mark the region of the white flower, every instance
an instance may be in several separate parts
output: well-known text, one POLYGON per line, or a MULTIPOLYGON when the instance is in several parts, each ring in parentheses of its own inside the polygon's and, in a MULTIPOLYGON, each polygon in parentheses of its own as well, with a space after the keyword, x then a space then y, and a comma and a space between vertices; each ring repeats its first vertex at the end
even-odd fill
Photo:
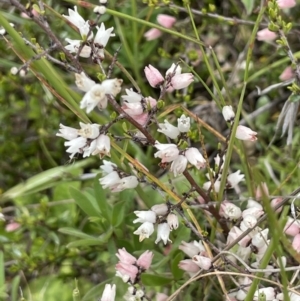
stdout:
POLYGON ((173 213, 169 213, 167 217, 167 222, 170 229, 171 230, 175 229, 176 230, 178 228, 179 224, 177 215, 173 213))
POLYGON ((110 138, 106 135, 102 134, 95 140, 96 142, 95 149, 93 150, 92 155, 100 154, 100 158, 102 158, 104 156, 110 156, 110 147, 111 149, 110 142, 110 138))
POLYGON ((102 15, 106 13, 106 7, 102 5, 103 6, 96 6, 93 11, 94 13, 102 15))
MULTIPOLYGON (((221 159, 218 153, 217 155, 214 159, 215 163, 215 165, 219 167, 220 165, 221 159)), ((223 155, 222 160, 222 164, 220 168, 220 170, 222 170, 224 166, 225 160, 225 155, 223 155)))
POLYGON ((101 298, 100 301, 113 301, 115 300, 116 290, 116 285, 114 284, 115 285, 106 284, 101 298))
POLYGON ((104 189, 109 188, 115 187, 118 183, 119 185, 120 179, 119 174, 115 171, 112 172, 101 178, 99 180, 100 183, 104 189))
POLYGON ((148 211, 134 211, 134 213, 138 218, 133 221, 133 223, 142 223, 149 222, 154 224, 156 221, 156 213, 150 210, 148 211))
POLYGON ((107 97, 105 96, 106 92, 102 85, 100 84, 95 84, 84 96, 80 103, 80 108, 82 109, 86 108, 86 112, 89 113, 98 105, 99 109, 105 109, 107 106, 107 97))
POLYGON ((207 257, 199 255, 196 255, 192 257, 192 261, 198 265, 201 269, 205 270, 209 270, 212 264, 211 261, 211 259, 207 257))
POLYGON ((241 209, 237 206, 232 203, 228 202, 224 202, 221 204, 221 208, 222 210, 221 215, 227 219, 231 220, 232 221, 239 219, 241 217, 242 213, 241 209))
POLYGON ((258 218, 264 214, 264 211, 261 209, 257 207, 253 207, 251 208, 250 208, 243 210, 242 215, 242 217, 245 217, 247 215, 251 215, 255 217, 256 218, 258 218))
POLYGON ((231 173, 227 178, 227 182, 229 183, 231 188, 233 188, 238 185, 240 181, 244 180, 244 175, 242 174, 240 174, 240 170, 237 170, 235 173, 231 173))
POLYGON ((86 75, 84 72, 79 73, 81 74, 75 73, 75 83, 79 89, 85 92, 88 92, 96 83, 88 77, 86 75))
POLYGON ((183 113, 183 115, 181 115, 181 117, 177 119, 178 125, 178 130, 183 133, 185 133, 189 131, 190 127, 190 117, 186 117, 183 113))
MULTIPOLYGON (((215 182, 214 180, 214 185, 213 187, 215 192, 219 192, 220 188, 221 181, 220 180, 216 180, 215 182)), ((205 182, 203 185, 203 189, 205 190, 208 190, 211 186, 212 185, 211 181, 207 181, 209 182, 205 182)))
POLYGON ((262 231, 256 234, 252 239, 252 245, 258 248, 259 249, 265 246, 267 241, 267 238, 269 230, 268 228, 267 228, 262 231))
POLYGON ((136 176, 126 176, 128 177, 121 178, 118 184, 111 188, 112 193, 113 192, 118 192, 122 191, 126 189, 130 189, 135 188, 137 187, 139 182, 138 181, 136 176))
MULTIPOLYGON (((80 40, 73 40, 68 38, 64 39, 70 44, 66 46, 65 45, 65 49, 72 53, 77 53, 82 41, 80 40)), ((91 47, 86 45, 84 45, 84 46, 80 53, 79 57, 89 58, 91 54, 91 47)))
POLYGON ((234 120, 235 116, 235 114, 233 110, 232 106, 224 106, 222 110, 222 113, 224 118, 226 122, 232 122, 234 120))
POLYGON ((246 208, 250 208, 255 207, 260 209, 263 210, 263 208, 261 204, 256 201, 255 201, 252 199, 248 199, 247 205, 246 208))
POLYGON ((121 86, 124 80, 115 78, 116 79, 110 79, 104 80, 101 84, 105 92, 105 94, 113 94, 111 95, 116 96, 121 90, 121 86))
POLYGON ((142 95, 137 93, 138 92, 134 92, 132 89, 128 90, 130 89, 125 89, 125 90, 127 94, 128 95, 122 95, 121 98, 125 101, 129 103, 137 103, 141 102, 142 98, 142 95))
POLYGON ((139 240, 140 242, 144 240, 145 238, 149 238, 152 234, 154 231, 154 227, 153 223, 147 222, 146 222, 142 224, 133 234, 139 235, 139 240))
POLYGON ((85 124, 81 122, 80 121, 80 125, 81 129, 77 131, 78 135, 79 135, 82 137, 90 139, 94 139, 98 137, 100 133, 99 127, 101 126, 97 124, 85 124))
POLYGON ((87 142, 86 138, 82 137, 78 137, 76 138, 71 140, 64 143, 65 146, 69 146, 69 147, 66 151, 67 153, 71 153, 70 158, 72 159, 76 153, 82 153, 82 150, 85 146, 87 142))
POLYGON ((108 174, 114 171, 115 171, 115 170, 117 167, 117 165, 109 161, 103 160, 103 165, 100 166, 100 170, 101 168, 105 174, 108 174))
POLYGON ((94 43, 98 44, 101 47, 99 48, 104 48, 107 44, 108 41, 111 36, 115 36, 115 34, 112 34, 112 32, 114 29, 113 27, 106 29, 104 23, 101 23, 100 27, 96 27, 98 30, 94 40, 94 43))
POLYGON ((174 71, 175 70, 175 74, 173 75, 181 74, 182 68, 180 66, 173 63, 172 63, 171 67, 166 71, 166 76, 170 74, 171 75, 174 71), (176 70, 174 69, 176 68, 176 70))
POLYGON ((72 140, 78 137, 77 129, 71 127, 65 126, 62 124, 60 124, 60 128, 58 134, 57 132, 56 136, 59 136, 67 140, 72 140))
POLYGON ((253 131, 249 128, 242 125, 238 125, 236 132, 236 138, 242 140, 252 141, 256 141, 257 139, 256 134, 257 136, 257 132, 253 131))
POLYGON ((177 127, 176 127, 171 124, 166 120, 165 119, 164 123, 160 123, 158 124, 160 128, 157 131, 162 133, 166 135, 168 137, 172 139, 176 139, 179 136, 180 132, 177 127))
POLYGON ((198 169, 203 168, 206 166, 206 162, 204 158, 200 152, 199 151, 199 150, 193 147, 191 147, 185 151, 185 155, 188 161, 198 169))
POLYGON ((179 155, 172 163, 170 169, 171 173, 172 171, 175 177, 176 177, 184 172, 186 168, 187 164, 187 158, 185 156, 181 155, 179 155))
POLYGON ((265 295, 265 300, 268 301, 273 301, 275 298, 275 292, 273 287, 265 287, 267 288, 262 288, 257 290, 254 295, 254 299, 252 300, 258 301, 256 300, 261 300, 261 295, 265 295))
POLYGON ((158 204, 151 207, 151 210, 155 212, 157 216, 163 216, 167 214, 169 210, 168 206, 164 203, 162 204, 158 204))
POLYGON ((155 241, 156 245, 161 239, 163 241, 165 245, 166 245, 168 241, 173 242, 169 239, 170 229, 170 228, 168 224, 166 223, 161 223, 158 225, 157 232, 157 239, 155 241))
POLYGON ((162 144, 157 141, 156 141, 154 146, 155 146, 159 151, 154 154, 154 157, 157 158, 157 157, 162 159, 161 163, 170 162, 174 160, 178 157, 179 153, 179 149, 178 151, 177 145, 173 144, 162 144))
POLYGON ((133 116, 141 115, 144 111, 144 109, 141 103, 142 102, 127 103, 126 101, 122 107, 122 108, 128 115, 133 116))

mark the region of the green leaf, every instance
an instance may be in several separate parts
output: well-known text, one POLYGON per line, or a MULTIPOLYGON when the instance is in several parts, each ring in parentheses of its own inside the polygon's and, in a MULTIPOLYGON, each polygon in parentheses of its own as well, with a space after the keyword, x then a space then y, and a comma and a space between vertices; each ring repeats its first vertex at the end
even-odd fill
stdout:
POLYGON ((121 201, 114 206, 112 216, 112 224, 114 227, 118 227, 123 221, 124 217, 125 205, 125 201, 121 201))
POLYGON ((3 252, 0 252, 0 288, 2 288, 4 286, 5 282, 5 278, 4 263, 4 259, 3 252))
POLYGON ((243 5, 244 4, 247 14, 248 15, 250 15, 252 13, 254 5, 254 0, 242 0, 243 5))
POLYGON ((12 280, 11 287, 11 301, 18 301, 19 299, 19 295, 20 279, 20 275, 17 276, 13 278, 15 279, 12 280))
POLYGON ((108 204, 104 189, 102 187, 99 182, 100 175, 96 177, 94 182, 94 186, 96 201, 99 207, 104 218, 108 220, 109 221, 111 221, 112 211, 112 209, 110 205, 108 204))
POLYGON ((72 197, 75 201, 78 206, 89 216, 101 216, 101 213, 99 209, 95 198, 89 194, 88 193, 84 193, 72 187, 70 187, 70 193, 72 197))
POLYGON ((178 263, 183 259, 183 255, 182 252, 179 252, 172 260, 171 269, 174 279, 178 280, 179 278, 180 280, 184 273, 184 271, 180 269, 179 270, 178 263))
POLYGON ((63 227, 65 228, 61 228, 60 227, 59 232, 69 235, 77 237, 84 239, 90 239, 92 238, 93 240, 93 237, 78 230, 73 228, 67 227, 63 227))
POLYGON ((149 274, 143 274, 141 275, 142 283, 146 286, 163 286, 171 283, 174 280, 171 278, 169 278, 161 276, 149 274))

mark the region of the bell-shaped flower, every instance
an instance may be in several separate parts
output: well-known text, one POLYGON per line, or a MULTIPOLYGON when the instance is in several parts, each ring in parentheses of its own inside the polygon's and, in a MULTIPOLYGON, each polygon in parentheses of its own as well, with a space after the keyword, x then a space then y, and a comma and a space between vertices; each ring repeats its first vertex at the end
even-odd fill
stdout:
POLYGON ((181 243, 178 248, 184 252, 187 255, 192 258, 194 255, 198 255, 200 252, 205 250, 204 248, 199 249, 199 246, 194 244, 194 242, 190 242, 188 243, 184 241, 181 241, 181 243))
POLYGON ((300 221, 298 220, 296 220, 290 217, 288 217, 288 219, 286 223, 284 228, 284 232, 288 235, 293 236, 295 236, 300 233, 300 221))
POLYGON ((108 79, 104 80, 101 84, 105 92, 105 94, 111 94, 114 96, 115 96, 120 93, 121 89, 121 84, 122 86, 123 81, 124 80, 120 79, 114 78, 116 79, 108 79))
POLYGON ((174 72, 174 75, 181 74, 182 68, 177 64, 172 63, 171 67, 166 71, 166 78, 168 75, 172 75, 174 72))
POLYGON ((222 110, 222 113, 224 118, 226 122, 232 122, 234 120, 235 116, 235 111, 234 113, 233 109, 231 105, 227 106, 224 106, 222 110))
POLYGON ((291 79, 295 76, 295 73, 291 66, 289 66, 285 68, 284 71, 280 74, 279 79, 282 81, 287 81, 291 79))
POLYGON ((116 35, 112 33, 114 29, 113 27, 106 29, 104 23, 101 23, 100 27, 96 27, 98 31, 97 32, 94 41, 94 43, 99 45, 99 48, 104 48, 107 44, 108 41, 111 36, 115 36, 116 35))
POLYGON ((181 115, 181 117, 177 119, 178 125, 178 129, 181 133, 185 133, 189 131, 190 129, 190 117, 186 117, 183 113, 183 115, 181 115))
POLYGON ((79 89, 85 92, 88 92, 96 83, 88 77, 86 75, 84 72, 79 73, 81 74, 75 73, 75 83, 79 89))
POLYGON ((264 213, 263 209, 257 207, 254 207, 250 208, 243 210, 242 215, 242 217, 245 217, 247 215, 251 215, 258 219, 258 218, 264 214, 264 213))
POLYGON ((149 269, 150 265, 151 265, 153 256, 154 256, 153 253, 147 250, 142 254, 141 254, 136 263, 139 267, 145 270, 149 269))
POLYGON ((257 34, 257 40, 260 41, 272 41, 276 39, 277 35, 276 33, 271 31, 267 28, 265 28, 263 29, 258 31, 257 34))
POLYGON ((109 161, 105 160, 103 160, 103 165, 100 166, 100 168, 104 173, 106 175, 114 171, 117 167, 117 165, 109 161))
POLYGON ((277 0, 277 5, 278 3, 279 8, 283 9, 287 8, 291 8, 295 6, 296 6, 297 2, 294 0, 277 0))
POLYGON ((211 259, 205 256, 199 255, 194 255, 192 259, 194 263, 198 265, 201 269, 205 270, 209 270, 211 268, 212 264, 212 263, 211 259))
POLYGON ((169 206, 168 208, 167 204, 163 203, 164 204, 158 204, 151 207, 151 210, 158 216, 165 216, 169 211, 169 206))
MULTIPOLYGON (((71 53, 77 53, 79 49, 82 42, 81 40, 73 40, 68 38, 64 39, 70 44, 66 46, 65 45, 65 49, 69 51, 71 53)), ((91 55, 92 51, 90 46, 84 45, 84 46, 81 51, 79 55, 80 57, 89 58, 91 55)))
POLYGON ((200 268, 194 261, 190 259, 185 259, 187 260, 181 260, 178 265, 179 268, 190 273, 194 273, 193 274, 197 273, 200 269, 200 268))
POLYGON ((254 301, 263 300, 262 298, 264 298, 265 301, 274 301, 275 297, 275 291, 273 287, 265 287, 267 288, 262 288, 255 291, 254 296, 254 301))
POLYGON ((197 148, 193 147, 189 148, 185 151, 185 156, 189 162, 189 163, 193 165, 198 169, 203 168, 206 166, 206 162, 204 158, 197 148))
POLYGON ((242 125, 238 125, 236 133, 236 138, 242 140, 252 141, 256 141, 257 139, 256 134, 257 136, 257 132, 253 131, 249 128, 242 125))
POLYGON ((118 192, 122 191, 126 189, 132 189, 137 187, 139 182, 138 181, 136 176, 126 176, 128 177, 121 178, 119 182, 113 187, 111 189, 112 192, 118 192))
POLYGON ((86 146, 87 141, 86 138, 82 137, 78 137, 76 138, 71 140, 64 143, 65 146, 69 146, 69 147, 66 151, 67 153, 71 153, 70 157, 71 159, 78 153, 82 153, 82 149, 86 146))
POLYGON ((231 188, 232 188, 236 187, 239 183, 240 181, 244 180, 244 175, 242 174, 240 174, 240 170, 238 170, 234 173, 232 173, 228 175, 227 180, 227 181, 231 188))
POLYGON ((144 37, 145 37, 147 41, 155 40, 156 39, 162 35, 162 33, 159 29, 155 28, 153 28, 149 30, 144 33, 144 37))
POLYGON ((116 285, 105 284, 105 287, 102 295, 100 301, 115 301, 116 289, 116 285))
POLYGON ((142 95, 138 93, 133 91, 132 89, 125 89, 127 95, 122 95, 121 98, 125 101, 129 103, 137 103, 141 102, 142 98, 142 95))
POLYGON ((121 275, 125 275, 129 276, 130 279, 133 284, 135 280, 138 273, 139 272, 137 267, 135 265, 123 263, 124 262, 120 262, 116 264, 116 269, 121 275))
POLYGON ((142 242, 145 238, 149 238, 152 234, 154 231, 154 227, 153 223, 147 222, 145 222, 132 234, 139 235, 139 241, 142 242))
POLYGON ((125 248, 121 248, 123 249, 118 249, 118 253, 116 255, 119 259, 120 262, 128 264, 135 264, 137 260, 136 259, 136 258, 129 253, 127 252, 125 248))
POLYGON ((58 125, 60 126, 59 132, 55 135, 58 136, 59 136, 67 140, 72 140, 78 137, 78 130, 74 128, 66 126, 65 126, 62 124, 58 125))
POLYGON ((255 207, 260 209, 263 210, 263 208, 261 204, 256 201, 254 201, 254 200, 250 198, 251 199, 248 199, 246 208, 251 208, 255 207))
POLYGON ((172 16, 164 14, 158 14, 157 17, 157 22, 161 25, 166 28, 171 28, 174 24, 176 22, 176 18, 172 16))
POLYGON ((99 154, 100 156, 100 158, 103 158, 105 156, 110 156, 110 150, 111 146, 110 143, 110 139, 107 135, 103 134, 100 134, 98 138, 96 140, 95 148, 92 153, 92 155, 96 155, 99 154))
POLYGON ((158 69, 157 69, 151 65, 150 65, 144 69, 145 75, 150 85, 154 88, 156 88, 160 86, 164 83, 164 78, 161 74, 158 69))
POLYGON ((176 127, 171 124, 166 120, 165 119, 164 123, 159 123, 159 129, 157 131, 162 133, 168 137, 172 139, 176 139, 179 136, 180 132, 177 127, 176 127))
MULTIPOLYGON (((219 192, 220 188, 221 181, 219 180, 215 180, 213 184, 213 189, 215 192, 219 192)), ((208 181, 203 184, 203 189, 207 191, 208 190, 212 187, 212 185, 211 181, 208 181)))
POLYGON ((122 104, 122 108, 129 116, 133 117, 142 115, 144 111, 144 109, 141 103, 142 102, 138 102, 130 103, 124 102, 123 106, 122 104))
POLYGON ((225 201, 221 203, 220 211, 220 215, 229 220, 232 221, 238 220, 241 217, 242 213, 241 209, 233 203, 227 202, 225 202, 225 201))
POLYGON ((100 184, 102 185, 103 189, 109 188, 110 190, 113 186, 114 187, 119 184, 120 180, 119 174, 115 171, 114 171, 99 179, 100 184))
POLYGON ((164 222, 162 223, 160 223, 157 228, 157 239, 155 241, 156 245, 161 239, 163 241, 165 245, 166 245, 168 241, 171 242, 172 242, 169 238, 170 232, 170 228, 168 224, 164 222))
POLYGON ((96 124, 85 124, 81 122, 80 121, 80 125, 81 129, 79 130, 78 131, 78 135, 80 135, 82 137, 90 139, 94 139, 98 137, 100 133, 100 128, 99 130, 100 125, 96 124))
POLYGON ((179 155, 172 163, 170 169, 171 173, 172 171, 175 177, 176 177, 184 172, 186 168, 187 164, 188 161, 186 157, 182 155, 179 155))
POLYGON ((133 223, 142 223, 149 222, 154 224, 156 221, 156 213, 151 210, 147 211, 134 211, 134 213, 138 218, 133 221, 133 223))
POLYGON ((177 215, 173 213, 169 213, 167 217, 167 222, 169 227, 172 232, 173 228, 175 230, 178 228, 179 224, 179 223, 177 215))
MULTIPOLYGON (((235 226, 230 229, 230 230, 227 237, 227 245, 231 244, 233 241, 243 234, 243 233, 244 232, 237 227, 235 226)), ((251 237, 248 235, 247 234, 244 238, 240 239, 238 243, 241 247, 245 247, 249 246, 249 241, 250 243, 251 237)))
POLYGON ((176 90, 182 89, 187 87, 188 86, 194 81, 194 77, 192 73, 184 73, 180 74, 176 74, 176 75, 172 77, 171 81, 170 86, 171 87, 176 90))
POLYGON ((269 229, 267 228, 253 236, 252 241, 251 240, 252 245, 259 249, 266 245, 268 233, 269 231, 269 229))
POLYGON ((159 150, 154 155, 155 158, 161 158, 161 163, 170 162, 174 160, 178 157, 179 153, 179 151, 176 144, 162 144, 157 141, 156 140, 154 147, 155 147, 159 150))
POLYGON ((107 101, 106 92, 102 85, 100 84, 95 84, 84 96, 80 103, 80 108, 82 109, 86 108, 86 112, 89 113, 97 106, 102 110, 106 108, 107 106, 107 101))

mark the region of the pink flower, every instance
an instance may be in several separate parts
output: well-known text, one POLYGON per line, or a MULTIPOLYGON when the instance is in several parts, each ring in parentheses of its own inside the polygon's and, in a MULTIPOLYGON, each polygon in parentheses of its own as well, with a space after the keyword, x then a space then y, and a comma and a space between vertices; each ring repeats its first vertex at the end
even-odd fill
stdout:
POLYGON ((167 300, 169 296, 163 293, 157 293, 156 297, 156 301, 166 301, 167 300))
POLYGON ((120 262, 127 264, 132 264, 136 263, 136 258, 129 253, 127 252, 125 248, 121 248, 123 249, 119 249, 117 254, 115 255, 119 258, 120 262))
POLYGON ((286 67, 279 77, 280 80, 282 81, 286 81, 293 78, 294 76, 294 72, 291 66, 287 66, 289 67, 286 67))
POLYGON ((284 231, 287 235, 294 236, 298 235, 300 232, 300 222, 297 220, 292 219, 294 218, 288 217, 288 219, 284 228, 284 231))
POLYGON ((232 203, 226 201, 225 203, 225 201, 221 203, 220 211, 220 215, 227 219, 231 220, 232 221, 239 219, 241 217, 242 213, 240 208, 232 203))
POLYGON ((277 34, 271 31, 267 28, 266 28, 264 29, 263 29, 257 32, 257 40, 262 41, 270 41, 274 40, 277 36, 277 34))
POLYGON ((185 156, 189 162, 189 163, 193 165, 198 169, 203 168, 206 166, 206 162, 204 158, 197 148, 193 147, 189 148, 185 151, 185 156))
POLYGON ((150 267, 151 263, 152 263, 153 253, 147 250, 148 251, 146 251, 142 254, 140 256, 137 261, 137 265, 142 268, 146 270, 150 267))
POLYGON ((192 259, 194 263, 196 263, 200 268, 205 270, 209 270, 212 264, 211 261, 211 259, 205 256, 199 255, 194 255, 192 259))
POLYGON ((161 74, 158 69, 157 69, 151 65, 147 66, 149 67, 145 67, 144 71, 147 79, 150 85, 154 88, 156 88, 163 84, 164 80, 164 78, 161 74))
POLYGON ((156 141, 154 146, 158 149, 158 153, 157 151, 154 155, 155 158, 161 158, 161 162, 163 163, 167 162, 171 162, 177 158, 179 154, 179 149, 178 151, 177 145, 173 144, 162 144, 157 141, 156 141))
POLYGON ((159 29, 155 28, 153 28, 144 33, 144 36, 148 42, 149 41, 154 40, 158 38, 162 35, 162 33, 159 29))
POLYGON ((166 28, 171 28, 174 24, 176 22, 176 18, 165 14, 159 14, 157 17, 157 22, 161 25, 166 28))
MULTIPOLYGON (((242 235, 243 231, 238 228, 239 227, 233 226, 235 227, 232 227, 228 234, 227 241, 227 245, 229 245, 231 243, 241 235, 242 235)), ((238 244, 242 247, 244 247, 244 248, 248 246, 251 239, 252 238, 248 235, 246 235, 243 239, 239 240, 238 244)))
MULTIPOLYGON (((283 199, 280 197, 276 198, 275 198, 271 200, 271 207, 273 208, 277 205, 282 202, 283 199)), ((276 210, 276 213, 280 213, 282 210, 283 209, 282 206, 280 207, 276 210)))
POLYGON ((5 231, 8 232, 12 232, 18 229, 21 225, 19 223, 15 222, 12 222, 8 224, 5 226, 5 231))
POLYGON ((138 273, 138 268, 135 266, 130 264, 122 263, 124 262, 120 262, 116 264, 116 270, 124 276, 129 276, 130 280, 134 283, 136 277, 138 273))
MULTIPOLYGON (((177 90, 185 88, 191 84, 194 80, 194 77, 192 73, 184 73, 180 74, 176 74, 176 75, 172 77, 170 85, 172 88, 177 90)), ((167 91, 170 92, 172 91, 167 91)))
POLYGON ((252 141, 256 141, 257 139, 256 134, 257 136, 257 132, 253 131, 249 128, 245 126, 241 125, 238 125, 236 133, 236 138, 242 140, 252 141))
POLYGON ((279 8, 283 9, 286 8, 290 8, 296 6, 296 4, 297 4, 295 0, 277 0, 277 5, 278 3, 279 8))
POLYGON ((191 259, 187 259, 185 260, 181 260, 178 265, 179 268, 185 271, 193 273, 197 273, 200 269, 198 265, 192 260, 191 259))
POLYGON ((269 194, 269 193, 267 185, 265 182, 262 182, 257 186, 255 194, 255 198, 259 200, 263 197, 261 196, 267 196, 268 198, 269 194))

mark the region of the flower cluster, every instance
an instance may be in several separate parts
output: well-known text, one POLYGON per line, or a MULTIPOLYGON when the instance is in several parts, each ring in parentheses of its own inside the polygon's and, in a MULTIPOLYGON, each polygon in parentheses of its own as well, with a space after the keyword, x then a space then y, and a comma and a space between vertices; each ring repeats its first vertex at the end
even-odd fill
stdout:
POLYGON ((136 188, 139 182, 138 181, 137 177, 132 175, 129 176, 123 172, 120 172, 117 167, 117 165, 109 161, 103 160, 103 165, 100 166, 100 168, 103 172, 104 176, 98 180, 104 189, 108 188, 113 192, 118 192, 122 191, 126 189, 131 189, 136 188))
POLYGON ((133 234, 139 235, 139 240, 142 241, 146 238, 150 237, 154 231, 154 226, 156 222, 158 222, 157 231, 157 238, 155 244, 162 240, 165 245, 168 242, 172 242, 169 238, 170 233, 173 229, 177 229, 179 225, 177 215, 169 211, 169 207, 165 204, 161 204, 157 205, 151 206, 151 210, 145 211, 136 211, 134 212, 138 218, 133 221, 133 223, 143 223, 133 234))
POLYGON ((80 122, 81 129, 77 129, 60 124, 60 130, 56 135, 68 140, 68 141, 63 144, 69 148, 65 151, 71 154, 70 156, 71 160, 76 154, 83 154, 83 157, 87 157, 91 155, 95 155, 99 154, 101 159, 104 156, 110 156, 110 138, 106 135, 101 132, 100 125, 96 124, 85 124, 80 122))
POLYGON ((85 21, 82 16, 78 13, 76 5, 73 10, 69 9, 69 16, 63 15, 70 23, 77 27, 81 35, 82 40, 73 40, 66 37, 66 41, 70 44, 65 47, 65 48, 72 53, 76 53, 80 50, 79 56, 87 58, 92 55, 101 59, 102 61, 104 58, 104 49, 107 44, 110 37, 116 35, 112 33, 114 28, 113 27, 106 29, 104 23, 101 23, 100 27, 97 26, 97 32, 95 36, 94 35, 89 21, 85 21), (81 46, 84 41, 87 45, 81 46))

